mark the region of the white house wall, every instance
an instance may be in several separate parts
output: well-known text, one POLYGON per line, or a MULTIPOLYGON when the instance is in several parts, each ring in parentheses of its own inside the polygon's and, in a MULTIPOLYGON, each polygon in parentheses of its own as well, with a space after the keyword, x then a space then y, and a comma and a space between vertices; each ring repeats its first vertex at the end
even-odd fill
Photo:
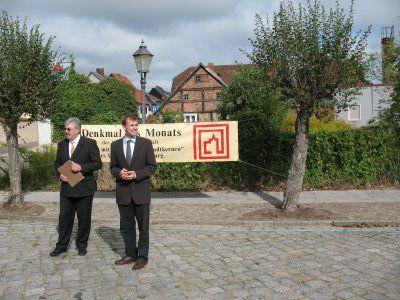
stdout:
POLYGON ((47 145, 51 143, 52 130, 52 126, 50 120, 46 120, 48 121, 38 123, 38 142, 39 146, 43 145, 47 145))
MULTIPOLYGON (((18 125, 18 130, 17 130, 19 137, 18 139, 19 145, 24 146, 29 148, 51 144, 52 128, 50 121, 40 122, 32 122, 29 126, 27 121, 21 121, 18 125)), ((6 138, 4 130, 0 126, 0 148, 5 146, 6 142, 6 138)))
POLYGON ((89 81, 92 83, 100 83, 100 80, 92 74, 91 73, 88 77, 89 81))
POLYGON ((385 100, 389 99, 390 95, 392 91, 392 87, 388 86, 376 85, 368 86, 360 88, 360 95, 357 96, 352 104, 359 105, 360 107, 360 120, 349 120, 349 114, 348 110, 340 111, 342 112, 337 113, 336 118, 343 120, 347 122, 356 126, 363 126, 367 125, 369 121, 378 116, 379 110, 388 106, 385 100))
MULTIPOLYGON (((30 147, 34 147, 38 146, 38 122, 34 122, 28 125, 28 122, 22 121, 21 121, 18 125, 17 131, 19 136, 18 139, 18 143, 23 146, 30 147)), ((6 136, 4 131, 2 127, 0 130, 0 143, 5 144, 6 142, 6 136)))

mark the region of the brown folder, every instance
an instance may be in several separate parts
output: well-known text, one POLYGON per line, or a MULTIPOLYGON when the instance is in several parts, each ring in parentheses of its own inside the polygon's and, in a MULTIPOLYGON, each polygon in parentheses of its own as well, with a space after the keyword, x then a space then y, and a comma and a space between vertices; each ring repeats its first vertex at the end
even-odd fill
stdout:
POLYGON ((68 161, 58 168, 58 170, 60 173, 68 178, 68 182, 72 188, 74 186, 81 181, 84 177, 81 173, 81 172, 74 173, 71 169, 73 161, 69 160, 68 161))

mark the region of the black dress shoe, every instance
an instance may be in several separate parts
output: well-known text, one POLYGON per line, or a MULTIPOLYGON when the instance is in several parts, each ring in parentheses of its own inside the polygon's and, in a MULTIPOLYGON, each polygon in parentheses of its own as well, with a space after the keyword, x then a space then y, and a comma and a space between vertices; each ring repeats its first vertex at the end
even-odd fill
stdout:
POLYGON ((67 252, 67 249, 56 249, 58 248, 54 249, 51 253, 50 251, 50 256, 54 257, 58 256, 63 253, 67 252))
POLYGON ((78 254, 79 256, 83 256, 87 254, 87 249, 85 248, 82 249, 78 248, 78 254))

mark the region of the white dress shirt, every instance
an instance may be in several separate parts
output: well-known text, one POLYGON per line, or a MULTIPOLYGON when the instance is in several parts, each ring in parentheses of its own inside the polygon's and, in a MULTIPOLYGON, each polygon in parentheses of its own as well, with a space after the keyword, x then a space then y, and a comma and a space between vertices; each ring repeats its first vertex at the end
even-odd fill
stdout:
POLYGON ((133 156, 136 139, 136 136, 134 136, 130 138, 129 138, 126 136, 124 136, 123 139, 123 148, 125 158, 126 156, 126 152, 127 144, 128 140, 130 140, 132 141, 130 145, 131 153, 131 157, 133 160, 133 156))
POLYGON ((70 159, 72 155, 71 151, 72 147, 72 143, 74 146, 74 152, 76 149, 80 139, 80 135, 79 135, 74 139, 76 140, 70 141, 69 142, 69 155, 70 159))

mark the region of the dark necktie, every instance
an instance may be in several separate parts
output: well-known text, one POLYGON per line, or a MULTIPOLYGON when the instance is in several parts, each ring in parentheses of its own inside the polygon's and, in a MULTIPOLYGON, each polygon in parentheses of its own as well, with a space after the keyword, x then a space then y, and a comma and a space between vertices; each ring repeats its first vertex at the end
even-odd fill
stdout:
POLYGON ((126 153, 126 160, 129 166, 130 166, 132 158, 131 148, 130 143, 131 145, 132 140, 128 140, 127 142, 126 153))

